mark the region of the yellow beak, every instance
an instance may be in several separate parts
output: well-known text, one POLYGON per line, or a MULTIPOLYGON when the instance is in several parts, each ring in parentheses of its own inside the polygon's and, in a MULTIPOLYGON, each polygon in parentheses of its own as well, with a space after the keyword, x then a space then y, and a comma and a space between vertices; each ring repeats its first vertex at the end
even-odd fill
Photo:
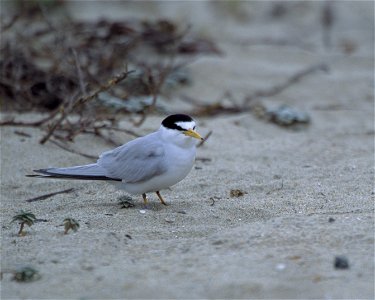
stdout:
POLYGON ((195 131, 191 129, 184 131, 183 133, 188 136, 198 139, 203 140, 203 139, 200 134, 195 131))

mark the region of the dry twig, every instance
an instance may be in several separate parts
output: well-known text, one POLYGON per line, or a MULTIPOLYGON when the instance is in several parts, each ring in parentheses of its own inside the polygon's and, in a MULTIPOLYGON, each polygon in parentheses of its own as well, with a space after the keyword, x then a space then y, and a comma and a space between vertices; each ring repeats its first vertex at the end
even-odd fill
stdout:
POLYGON ((77 150, 75 150, 69 147, 64 145, 56 140, 50 139, 50 142, 63 149, 64 150, 65 150, 72 153, 77 154, 90 159, 97 159, 98 157, 96 156, 84 153, 81 152, 77 150))
POLYGON ((85 96, 87 95, 86 85, 84 81, 82 70, 79 60, 77 52, 75 49, 72 49, 73 57, 74 55, 75 65, 76 67, 79 80, 80 87, 82 95, 85 96))
POLYGON ((324 63, 320 63, 320 64, 313 65, 306 68, 298 72, 291 76, 286 80, 282 83, 274 86, 268 89, 264 90, 255 91, 254 93, 249 95, 245 97, 244 101, 244 105, 246 108, 246 105, 252 101, 257 98, 264 97, 271 97, 276 95, 280 93, 285 90, 285 89, 298 82, 303 78, 308 75, 317 71, 323 71, 327 72, 328 70, 328 65, 324 63))
POLYGON ((197 116, 212 116, 220 114, 232 114, 241 113, 252 110, 254 108, 251 104, 255 100, 262 97, 272 97, 280 93, 292 85, 298 82, 306 76, 317 71, 328 71, 328 65, 324 63, 314 65, 310 66, 294 74, 288 78, 282 83, 273 86, 267 89, 255 91, 255 92, 251 94, 246 96, 243 101, 242 105, 236 104, 231 98, 231 105, 224 105, 220 100, 212 104, 201 104, 205 102, 202 100, 198 101, 197 99, 185 95, 181 96, 182 99, 194 105, 195 109, 190 113, 197 116))
MULTIPOLYGON (((42 126, 46 132, 39 142, 43 144, 52 137, 70 142, 80 133, 93 133, 109 141, 111 138, 101 133, 105 130, 115 130, 118 125, 117 120, 111 120, 111 125, 98 128, 98 123, 110 112, 141 113, 141 117, 136 125, 140 126, 155 108, 158 96, 168 88, 185 83, 173 74, 177 69, 188 64, 199 54, 218 54, 218 48, 210 40, 195 37, 188 28, 182 30, 175 23, 165 19, 153 21, 133 21, 129 20, 111 21, 104 19, 96 22, 72 21, 67 15, 57 19, 53 18, 54 9, 41 3, 27 3, 28 13, 23 9, 8 23, 3 22, 3 55, 0 59, 0 68, 4 76, 0 80, 0 98, 4 110, 29 111, 36 110, 53 112, 46 118, 32 122, 26 122, 11 120, 0 122, 0 126, 42 126), (84 105, 102 92, 124 79, 127 74, 120 75, 105 85, 98 88, 107 78, 111 78, 113 71, 123 67, 124 57, 139 73, 111 91, 117 102, 106 99, 89 105, 84 105), (138 96, 151 96, 152 102, 149 106, 140 106, 140 110, 134 111, 131 103, 125 101, 138 96), (36 64, 41 58, 46 64, 36 64), (185 63, 175 64, 177 58, 185 63), (24 31, 25 26, 30 26, 30 30, 24 31), (145 54, 144 48, 153 55, 145 54), (12 26, 13 32, 5 29, 12 26), (167 61, 165 65, 159 61, 167 61)), ((136 136, 137 134, 124 130, 120 130, 136 136)))
POLYGON ((60 118, 53 124, 52 124, 47 133, 40 141, 41 144, 43 144, 52 136, 54 132, 72 111, 79 106, 84 104, 97 97, 98 94, 107 90, 111 88, 126 78, 130 73, 135 71, 126 71, 116 76, 111 79, 104 85, 96 90, 92 93, 86 96, 82 96, 77 99, 71 104, 69 108, 65 109, 63 104, 60 107, 60 118))
POLYGON ((14 121, 14 118, 13 118, 0 122, 0 126, 11 126, 30 127, 38 127, 42 125, 52 119, 57 115, 58 111, 58 110, 53 111, 48 117, 43 118, 37 121, 30 122, 14 121))
POLYGON ((152 102, 150 106, 146 107, 146 108, 142 113, 141 119, 137 122, 134 125, 138 127, 142 125, 149 113, 153 111, 155 107, 157 100, 158 96, 168 74, 169 74, 178 67, 173 67, 173 59, 172 57, 170 64, 166 67, 162 69, 159 73, 157 77, 153 75, 152 74, 151 69, 148 69, 148 87, 149 91, 153 98, 152 97, 152 102))
POLYGON ((42 200, 44 200, 56 195, 61 194, 73 192, 75 189, 73 188, 69 188, 71 189, 66 189, 61 191, 50 193, 36 197, 30 199, 24 200, 27 202, 32 202, 42 200))
POLYGON ((212 130, 208 132, 204 137, 202 141, 200 141, 198 145, 197 146, 197 147, 201 147, 207 140, 209 138, 213 132, 212 130))

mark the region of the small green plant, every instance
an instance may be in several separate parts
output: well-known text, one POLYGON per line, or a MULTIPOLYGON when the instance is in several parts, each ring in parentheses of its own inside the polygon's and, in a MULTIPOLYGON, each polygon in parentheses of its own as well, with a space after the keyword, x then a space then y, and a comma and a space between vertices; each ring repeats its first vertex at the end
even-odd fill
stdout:
POLYGON ((75 219, 71 218, 66 218, 64 221, 64 234, 67 234, 70 229, 71 229, 75 232, 77 231, 80 226, 78 222, 75 219))
POLYGON ((126 196, 122 196, 119 200, 118 204, 121 205, 121 209, 125 208, 126 209, 131 208, 135 206, 133 202, 133 199, 131 197, 124 195, 126 196))
POLYGON ((18 234, 19 236, 23 236, 27 233, 23 232, 23 231, 25 224, 29 226, 30 227, 33 225, 36 218, 34 214, 30 212, 26 212, 22 210, 17 215, 13 216, 11 223, 13 222, 17 222, 20 224, 20 228, 18 234))
POLYGON ((14 280, 18 282, 29 282, 37 280, 41 278, 41 276, 38 271, 31 267, 23 267, 13 272, 13 280, 14 280))

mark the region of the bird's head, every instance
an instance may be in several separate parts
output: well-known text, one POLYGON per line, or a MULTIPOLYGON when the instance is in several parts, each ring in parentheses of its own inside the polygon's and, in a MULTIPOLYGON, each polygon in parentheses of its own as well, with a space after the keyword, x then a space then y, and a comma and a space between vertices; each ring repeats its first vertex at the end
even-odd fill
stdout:
POLYGON ((161 128, 163 130, 163 134, 166 139, 176 143, 182 145, 186 144, 187 146, 193 144, 195 145, 197 140, 204 140, 199 133, 195 131, 196 125, 195 121, 189 116, 184 114, 175 114, 167 117, 162 121, 161 128))

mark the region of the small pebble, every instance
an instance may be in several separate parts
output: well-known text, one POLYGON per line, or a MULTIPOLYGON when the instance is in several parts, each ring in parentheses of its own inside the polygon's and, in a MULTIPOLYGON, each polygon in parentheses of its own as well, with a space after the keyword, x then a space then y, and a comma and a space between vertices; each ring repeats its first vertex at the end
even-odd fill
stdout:
POLYGON ((276 265, 276 269, 280 271, 284 270, 286 267, 286 265, 282 263, 280 263, 276 265))
POLYGON ((270 121, 279 125, 284 126, 289 126, 294 125, 300 123, 304 124, 308 124, 310 121, 310 116, 305 112, 296 110, 295 108, 290 107, 286 105, 282 105, 275 109, 267 109, 266 111, 266 115, 270 121))
POLYGON ((332 217, 330 217, 328 220, 329 223, 332 223, 336 220, 332 217))
POLYGON ((145 214, 146 212, 146 210, 140 210, 138 211, 142 214, 145 214))
POLYGON ((349 263, 348 259, 344 256, 336 256, 334 261, 334 265, 335 269, 349 269, 349 263))

